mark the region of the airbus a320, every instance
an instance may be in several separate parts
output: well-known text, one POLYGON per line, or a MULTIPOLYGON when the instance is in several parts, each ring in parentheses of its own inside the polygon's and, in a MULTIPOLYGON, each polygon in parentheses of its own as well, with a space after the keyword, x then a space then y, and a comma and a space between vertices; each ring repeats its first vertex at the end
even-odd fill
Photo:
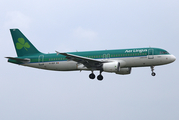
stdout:
POLYGON ((10 30, 16 51, 18 57, 5 57, 8 58, 8 62, 20 65, 37 68, 49 70, 60 71, 80 71, 85 70, 90 71, 92 72, 88 75, 90 79, 94 79, 95 77, 94 71, 99 71, 99 75, 97 77, 98 80, 103 80, 102 72, 109 72, 123 75, 130 74, 133 67, 150 67, 152 72, 151 75, 154 76, 157 74, 154 71, 154 67, 156 66, 168 64, 174 62, 176 59, 176 57, 165 50, 160 48, 151 48, 153 47, 143 48, 122 49, 108 50, 94 51, 72 52, 63 53, 56 51, 56 53, 51 54, 47 54, 43 53, 36 49, 36 48, 23 34, 19 29, 10 29, 10 30))

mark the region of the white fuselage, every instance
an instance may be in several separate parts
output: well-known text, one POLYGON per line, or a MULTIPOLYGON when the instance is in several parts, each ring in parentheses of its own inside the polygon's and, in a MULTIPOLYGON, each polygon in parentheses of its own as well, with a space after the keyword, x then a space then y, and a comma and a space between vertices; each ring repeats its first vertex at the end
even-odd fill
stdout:
MULTIPOLYGON (((130 67, 139 67, 152 66, 156 66, 161 65, 168 64, 176 60, 175 56, 171 55, 153 55, 151 56, 147 55, 149 56, 135 57, 126 57, 114 58, 104 59, 100 59, 98 60, 105 61, 116 61, 121 63, 120 66, 121 68, 130 67)), ((60 61, 46 62, 28 63, 22 64, 22 65, 36 68, 49 70, 62 71, 66 71, 83 70, 90 70, 87 68, 82 64, 80 64, 74 61, 68 60, 66 61, 60 61)))

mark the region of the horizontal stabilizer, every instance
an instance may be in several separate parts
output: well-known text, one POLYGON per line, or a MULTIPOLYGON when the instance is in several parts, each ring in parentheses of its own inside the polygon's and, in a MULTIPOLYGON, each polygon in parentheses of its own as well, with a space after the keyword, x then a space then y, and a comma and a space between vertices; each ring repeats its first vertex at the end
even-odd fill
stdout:
POLYGON ((11 57, 4 57, 6 58, 18 61, 19 62, 27 63, 30 62, 30 59, 26 58, 24 59, 11 57))

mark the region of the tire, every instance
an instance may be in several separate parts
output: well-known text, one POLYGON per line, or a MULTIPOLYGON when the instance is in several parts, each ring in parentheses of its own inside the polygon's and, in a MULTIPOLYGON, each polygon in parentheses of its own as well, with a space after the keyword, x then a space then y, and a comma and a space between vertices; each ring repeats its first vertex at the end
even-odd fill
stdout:
POLYGON ((98 75, 97 78, 99 81, 103 80, 103 76, 102 75, 98 75))
POLYGON ((95 78, 95 74, 91 73, 89 76, 90 79, 94 79, 95 78))
POLYGON ((154 72, 153 71, 151 75, 154 76, 157 74, 154 72))

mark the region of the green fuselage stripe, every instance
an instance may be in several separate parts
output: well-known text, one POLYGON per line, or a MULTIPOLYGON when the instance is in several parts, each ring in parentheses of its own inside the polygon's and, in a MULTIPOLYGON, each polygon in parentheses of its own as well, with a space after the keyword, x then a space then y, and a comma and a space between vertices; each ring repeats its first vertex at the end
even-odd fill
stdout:
MULTIPOLYGON (((76 52, 68 52, 69 54, 78 55, 76 56, 86 57, 94 59, 105 59, 116 58, 139 57, 144 57, 148 55, 160 55, 169 54, 168 52, 162 49, 158 48, 137 48, 135 49, 126 49, 110 50, 94 51, 76 52)), ((52 54, 45 54, 41 53, 39 54, 35 54, 30 56, 26 56, 20 57, 18 57, 22 59, 26 58, 30 59, 30 63, 45 62, 67 61, 66 57, 60 54, 58 55, 54 53, 52 54)), ((11 61, 14 63, 15 63, 15 61, 11 61)), ((19 64, 19 63, 20 62, 16 63, 19 64)))
MULTIPOLYGON (((162 51, 166 51, 165 50, 157 48, 140 48, 136 49, 129 49, 113 50, 109 50, 97 51, 81 52, 69 52, 69 54, 73 54, 79 56, 86 57, 94 59, 103 59, 116 58, 133 57, 144 57, 150 54, 150 52, 149 54, 149 49, 153 49, 153 53, 151 53, 151 55, 161 55, 163 54, 162 51)), ((58 54, 60 55, 54 54, 42 54, 44 55, 43 62, 50 62, 61 61, 65 61, 67 60, 65 56, 58 54)), ((34 58, 31 58, 31 62, 33 63, 35 62, 39 62, 39 56, 34 56, 34 58)), ((168 54, 167 52, 164 54, 168 54)))

